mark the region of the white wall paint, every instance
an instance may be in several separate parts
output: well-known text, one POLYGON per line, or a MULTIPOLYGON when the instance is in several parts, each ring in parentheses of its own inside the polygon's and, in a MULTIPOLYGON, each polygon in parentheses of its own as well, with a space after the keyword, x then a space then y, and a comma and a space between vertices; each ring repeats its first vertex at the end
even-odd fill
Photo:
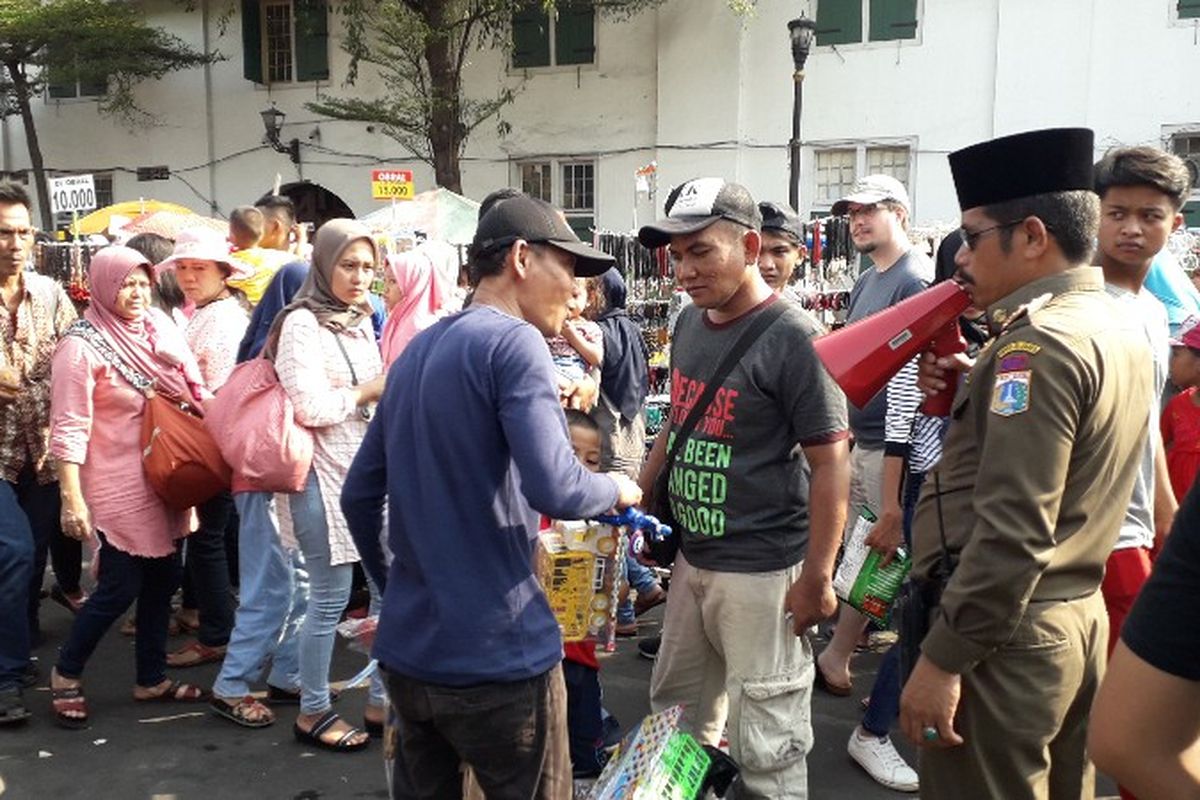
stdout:
MULTIPOLYGON (((1171 23, 1172 0, 923 0, 919 41, 816 48, 808 61, 804 95, 802 207, 811 201, 813 144, 904 137, 916 141, 912 191, 917 221, 956 219, 957 209, 946 159, 948 151, 997 135, 1048 125, 1088 125, 1096 129, 1100 149, 1116 143, 1162 143, 1163 126, 1200 125, 1200 93, 1193 86, 1200 58, 1196 27, 1171 23)), ((465 148, 464 192, 476 198, 515 179, 514 161, 558 155, 597 157, 597 223, 623 230, 634 222, 634 170, 654 159, 659 165, 658 193, 653 206, 644 195, 635 205, 640 222, 660 211, 669 187, 695 175, 716 174, 739 180, 760 198, 785 199, 793 87, 786 21, 816 4, 808 0, 760 0, 754 17, 739 20, 722 0, 673 0, 626 23, 598 22, 596 65, 513 72, 500 51, 476 52, 464 72, 469 96, 494 97, 504 86, 520 89, 516 101, 502 112, 512 131, 501 137, 492 121, 478 128, 465 148)), ((320 120, 302 107, 320 91, 374 97, 381 83, 368 68, 354 88, 341 87, 349 57, 331 45, 332 85, 259 88, 242 78, 239 19, 233 18, 221 38, 211 20, 212 44, 231 58, 212 67, 216 204, 220 214, 267 191, 277 171, 286 183, 299 177, 287 157, 263 146, 259 112, 273 101, 289 115, 282 138, 302 140, 303 176, 336 192, 360 215, 377 207, 369 197, 369 164, 350 156, 319 152, 307 146, 309 133, 320 127, 320 145, 342 154, 361 154, 415 170, 419 190, 432 187, 432 173, 389 139, 359 124, 320 120)), ((97 114, 94 101, 34 101, 47 166, 64 171, 90 171, 166 163, 181 173, 169 182, 137 183, 132 173, 116 172, 117 199, 152 196, 207 211, 205 203, 182 180, 209 196, 204 72, 192 69, 137 88, 139 101, 161 118, 160 126, 131 131, 97 114)), ((172 0, 156 0, 146 5, 152 20, 198 48, 203 40, 202 14, 184 12, 172 0)), ((5 121, 9 170, 29 166, 19 119, 5 121)))

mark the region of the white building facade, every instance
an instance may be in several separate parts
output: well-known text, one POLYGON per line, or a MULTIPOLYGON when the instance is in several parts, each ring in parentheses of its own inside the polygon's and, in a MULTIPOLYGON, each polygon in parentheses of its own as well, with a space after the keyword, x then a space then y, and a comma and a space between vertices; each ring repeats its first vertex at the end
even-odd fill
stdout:
MULTIPOLYGON (((958 218, 946 153, 971 143, 1035 127, 1084 125, 1097 130, 1097 155, 1117 144, 1151 144, 1173 149, 1200 164, 1200 93, 1190 82, 1200 69, 1200 0, 758 0, 753 15, 737 16, 725 0, 669 0, 657 8, 620 22, 576 8, 551 21, 523 15, 514 29, 516 48, 477 51, 464 69, 465 95, 487 99, 510 87, 518 93, 501 114, 505 126, 484 122, 466 145, 462 169, 464 193, 476 199, 505 184, 536 193, 563 207, 577 227, 627 230, 657 214, 670 187, 696 175, 718 175, 746 184, 759 199, 787 200, 793 88, 787 21, 802 12, 816 19, 818 40, 807 62, 802 121, 801 212, 821 213, 862 174, 887 171, 907 183, 918 223, 949 222, 958 218), (656 163, 656 181, 639 183, 636 172, 656 163)), ((220 217, 268 192, 278 172, 284 184, 308 182, 322 186, 360 217, 379 207, 370 197, 370 170, 395 167, 415 170, 416 191, 433 188, 432 171, 368 125, 322 119, 303 107, 323 94, 369 98, 381 95, 379 78, 366 69, 354 86, 344 86, 350 58, 340 49, 342 17, 328 14, 322 0, 242 0, 232 6, 212 0, 189 12, 171 0, 150 0, 146 16, 196 48, 217 49, 227 60, 138 87, 138 102, 161 120, 155 127, 131 130, 100 114, 88 87, 62 87, 33 104, 46 164, 56 174, 93 173, 104 201, 154 197, 220 217), (300 164, 264 144, 260 112, 273 103, 287 115, 280 139, 299 141, 300 164), (169 166, 168 180, 139 181, 138 167, 169 166)), ((19 175, 30 167, 20 120, 11 116, 0 124, 0 171, 19 175)), ((1200 226, 1200 213, 1189 213, 1191 226, 1200 226)))

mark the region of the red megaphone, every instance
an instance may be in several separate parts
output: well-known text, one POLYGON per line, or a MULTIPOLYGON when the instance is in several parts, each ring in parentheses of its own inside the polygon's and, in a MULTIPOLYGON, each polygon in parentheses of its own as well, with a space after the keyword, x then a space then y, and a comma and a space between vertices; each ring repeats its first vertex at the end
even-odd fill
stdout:
MULTIPOLYGON (((815 340, 814 347, 820 360, 854 405, 862 409, 905 364, 918 354, 931 349, 940 357, 965 350, 965 344, 958 327, 958 317, 970 304, 970 298, 959 285, 951 281, 945 281, 899 303, 815 340)), ((953 386, 939 395, 928 399, 922 409, 926 414, 946 416, 953 398, 953 386)))

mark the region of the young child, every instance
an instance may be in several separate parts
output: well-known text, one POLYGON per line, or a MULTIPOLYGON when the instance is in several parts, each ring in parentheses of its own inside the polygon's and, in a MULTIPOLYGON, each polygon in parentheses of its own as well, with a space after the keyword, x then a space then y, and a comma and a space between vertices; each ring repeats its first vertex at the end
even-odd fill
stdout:
POLYGON ((557 375, 569 381, 578 381, 598 369, 603 360, 603 336, 598 324, 582 317, 587 303, 587 280, 577 278, 572 298, 568 303, 568 315, 559 334, 547 339, 557 375))
POLYGON ((1200 469, 1200 395, 1196 392, 1200 383, 1200 320, 1192 317, 1184 323, 1178 338, 1171 340, 1170 378, 1172 383, 1181 390, 1167 405, 1161 417, 1160 425, 1172 487, 1177 500, 1181 501, 1191 487, 1200 469))
MULTIPOLYGON (((588 641, 564 643, 563 673, 567 689, 567 709, 570 752, 574 777, 579 778, 593 777, 599 774, 604 764, 605 716, 601 703, 601 691, 598 677, 599 665, 595 653, 595 641, 588 641)), ((600 472, 601 429, 586 413, 573 409, 566 409, 566 414, 570 438, 577 459, 590 471, 600 472)))

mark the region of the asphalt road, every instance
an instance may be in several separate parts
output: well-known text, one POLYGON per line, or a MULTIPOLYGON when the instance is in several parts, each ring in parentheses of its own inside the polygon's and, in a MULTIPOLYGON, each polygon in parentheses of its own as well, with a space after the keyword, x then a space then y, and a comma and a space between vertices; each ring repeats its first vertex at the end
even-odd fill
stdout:
MULTIPOLYGON (((103 640, 84 677, 92 718, 91 728, 80 731, 63 730, 52 722, 48 692, 43 689, 26 692, 35 717, 23 727, 0 730, 0 796, 5 800, 108 800, 291 799, 387 798, 379 746, 375 744, 365 752, 345 755, 314 751, 295 742, 290 731, 293 711, 283 707, 276 725, 259 731, 240 728, 209 714, 203 705, 134 703, 131 698, 134 671, 132 641, 114 630, 103 640)), ((846 741, 861 715, 860 699, 869 691, 879 654, 866 653, 856 657, 855 697, 839 699, 815 692, 813 705, 814 747, 809 756, 810 797, 870 800, 911 796, 886 790, 872 781, 846 756, 846 741)), ((648 712, 647 690, 652 663, 638 656, 633 640, 621 640, 617 652, 603 658, 602 675, 606 707, 628 728, 648 712)), ((47 643, 36 651, 45 676, 69 626, 68 614, 47 601, 42 610, 47 643)), ((365 658, 338 645, 333 668, 334 679, 346 679, 360 670, 365 658)), ((336 707, 348 720, 361 719, 366 690, 349 690, 336 707)), ((218 668, 214 665, 176 671, 173 676, 209 687, 218 668)), ((658 611, 643 618, 644 633, 657 630, 658 611)), ((900 742, 900 751, 911 760, 914 748, 900 742)))

